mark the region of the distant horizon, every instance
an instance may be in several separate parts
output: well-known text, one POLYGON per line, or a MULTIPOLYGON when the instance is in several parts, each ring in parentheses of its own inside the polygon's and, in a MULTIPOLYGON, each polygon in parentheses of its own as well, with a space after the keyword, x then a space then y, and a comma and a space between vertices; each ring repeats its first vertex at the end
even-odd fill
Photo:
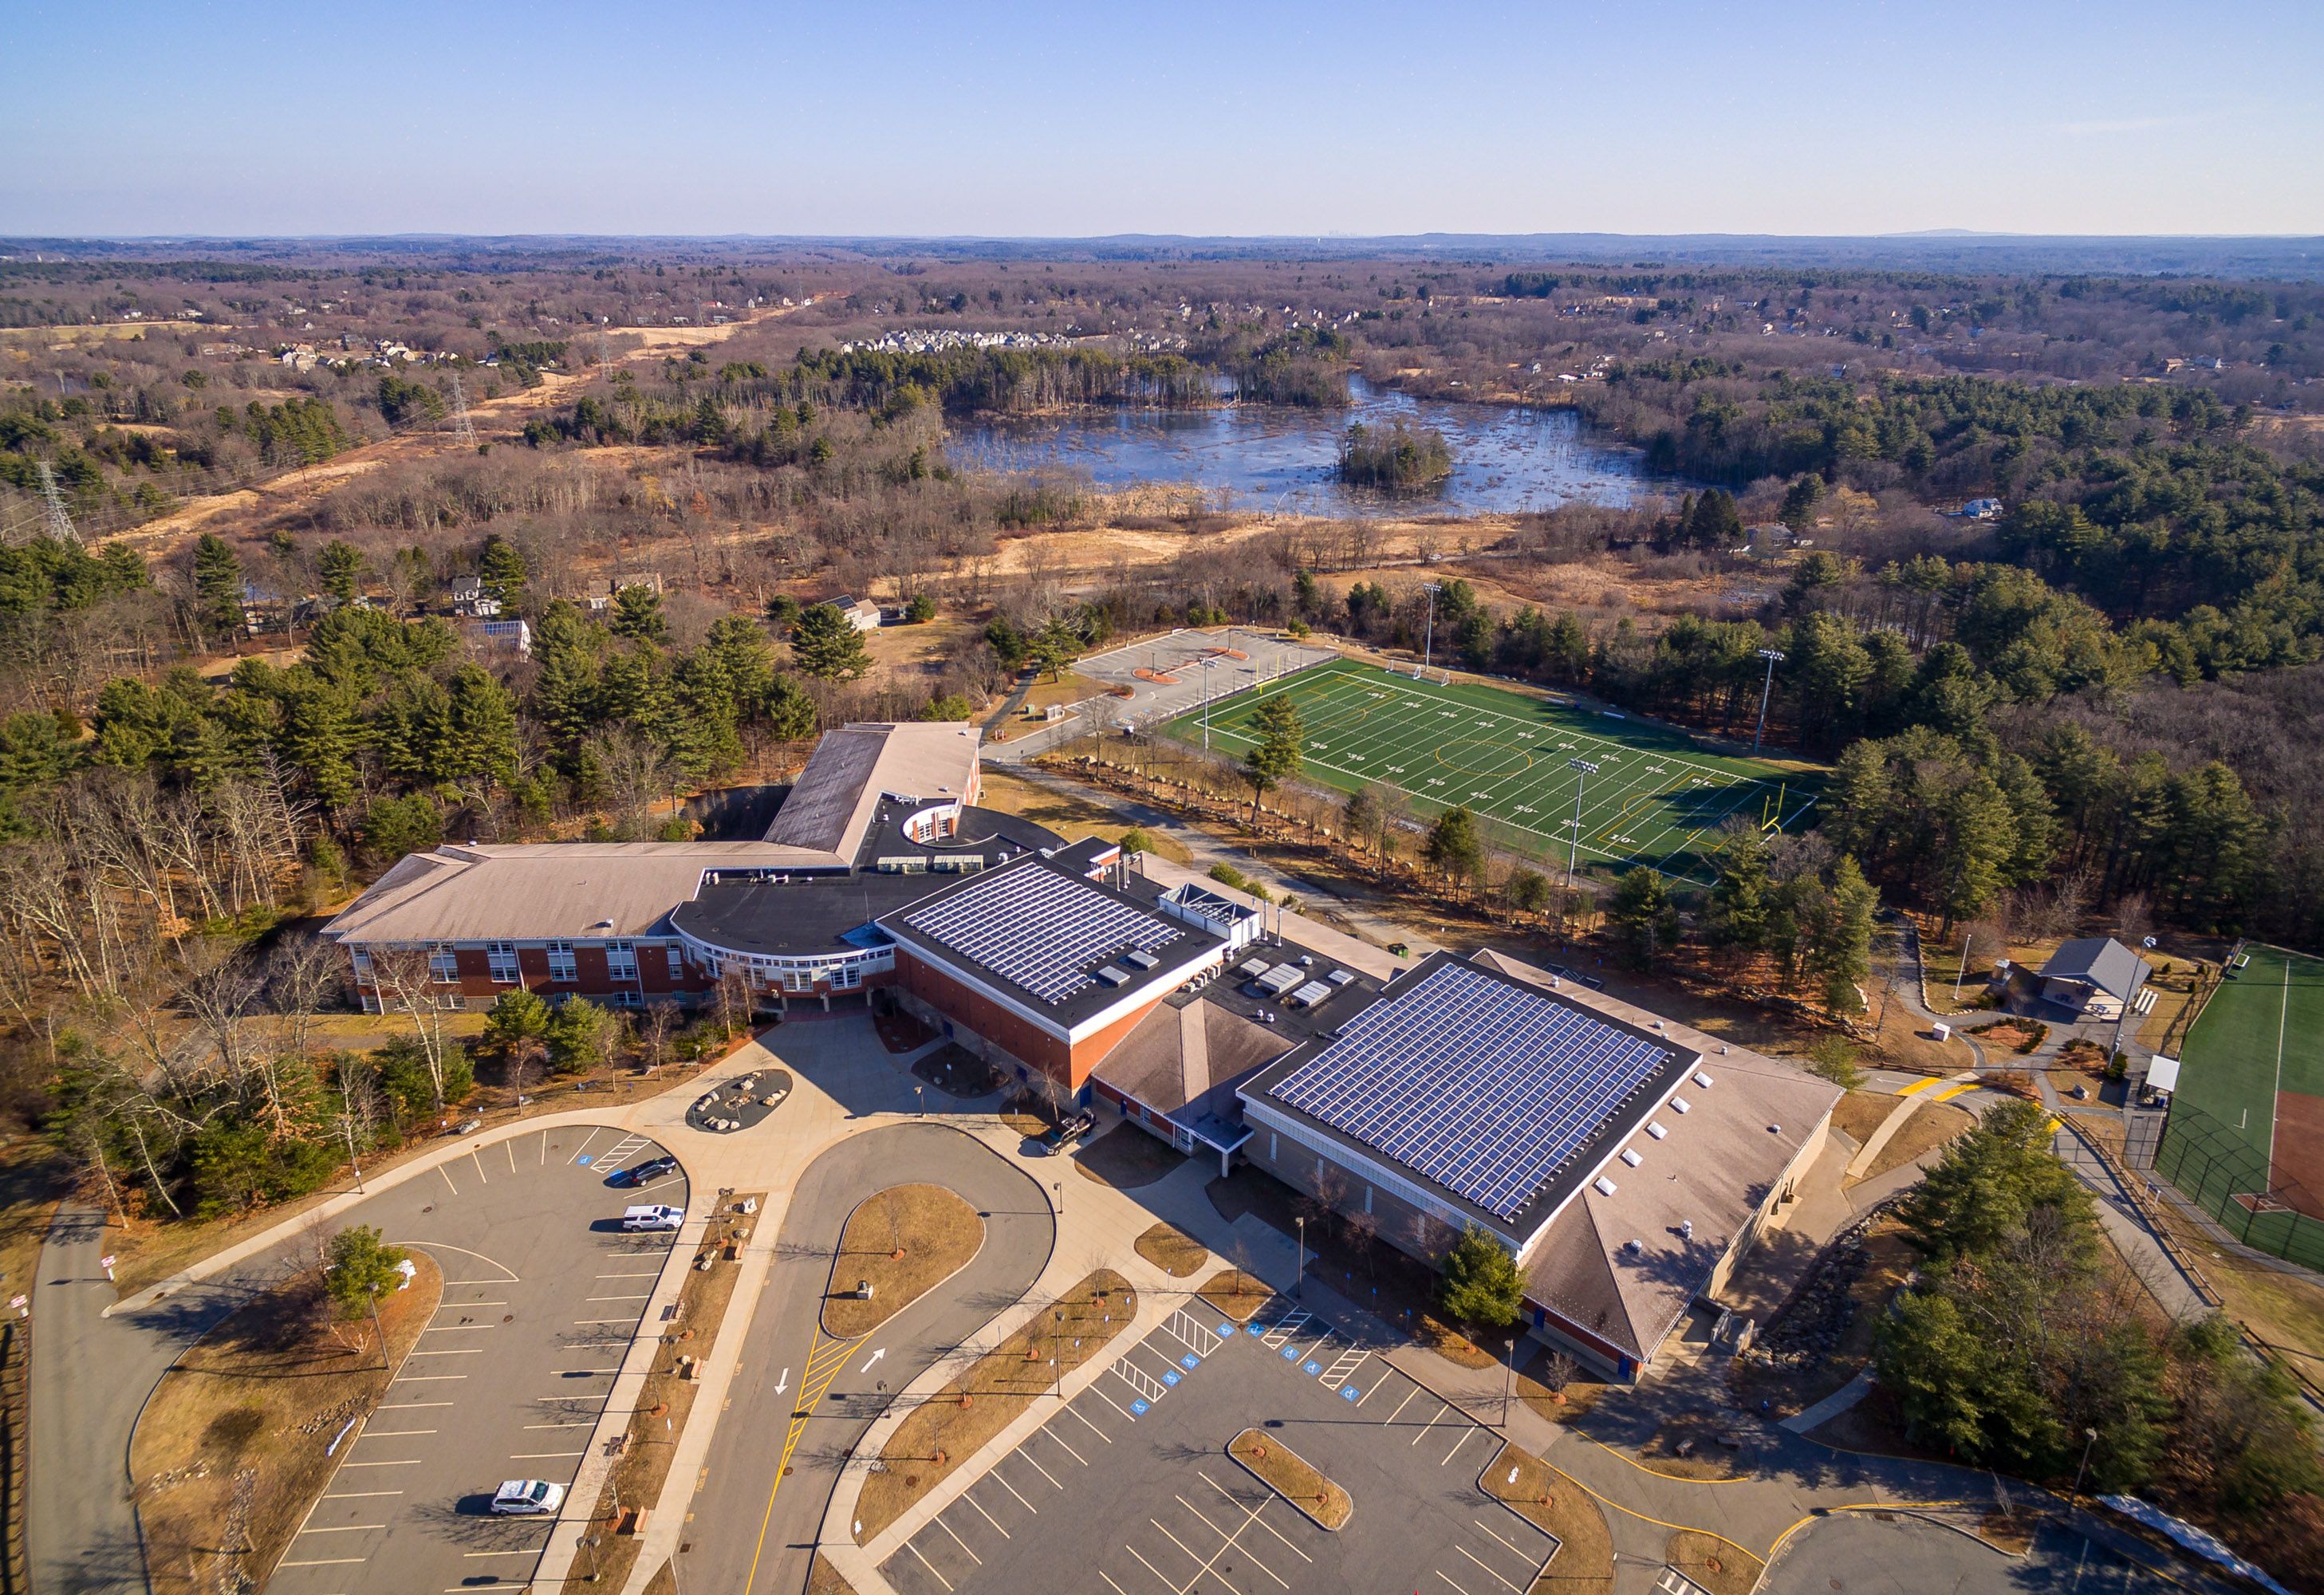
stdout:
POLYGON ((1007 233, 859 230, 837 232, 667 231, 410 229, 395 231, 224 231, 220 230, 0 232, 0 244, 107 243, 317 243, 493 242, 507 240, 598 240, 789 244, 827 244, 853 242, 1027 244, 1138 242, 1272 244, 1277 243, 1389 244, 1437 239, 1520 242, 1581 239, 1649 242, 1740 241, 1866 243, 1934 240, 2060 243, 2210 242, 2324 243, 2324 224, 2313 232, 2224 231, 2033 232, 1946 227, 1868 232, 1794 232, 1709 229, 1646 232, 1596 229, 1499 231, 1438 228, 1410 232, 1366 232, 1335 229, 1320 232, 1243 233, 1130 230, 1100 233, 1007 233))

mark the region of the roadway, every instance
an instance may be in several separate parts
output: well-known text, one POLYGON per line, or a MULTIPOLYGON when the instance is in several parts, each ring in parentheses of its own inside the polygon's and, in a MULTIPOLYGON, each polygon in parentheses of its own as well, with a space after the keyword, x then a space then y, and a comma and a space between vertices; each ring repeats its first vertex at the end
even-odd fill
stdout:
POLYGON ((895 1393, 1024 1295, 1050 1258, 1056 1231, 1047 1197, 1027 1176, 970 1136, 937 1123, 905 1122, 867 1130, 823 1153, 802 1175, 787 1211, 759 1305, 689 1513, 680 1587, 758 1595, 802 1590, 840 1465, 895 1393), (835 1250, 847 1214, 864 1195, 906 1180, 945 1185, 973 1205, 987 1227, 982 1249, 959 1272, 859 1341, 834 1341, 821 1334, 821 1308, 835 1250))

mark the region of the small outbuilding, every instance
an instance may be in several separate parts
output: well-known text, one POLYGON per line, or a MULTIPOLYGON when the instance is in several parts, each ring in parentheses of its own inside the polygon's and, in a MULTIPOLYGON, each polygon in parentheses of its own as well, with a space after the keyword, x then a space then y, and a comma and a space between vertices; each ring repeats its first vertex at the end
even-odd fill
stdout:
POLYGON ((2082 937, 2064 941, 2040 971, 2042 997, 2085 1019, 2107 1021, 2119 1018, 2126 1006, 2133 1002, 2151 971, 2143 958, 2126 945, 2110 937, 2082 937))

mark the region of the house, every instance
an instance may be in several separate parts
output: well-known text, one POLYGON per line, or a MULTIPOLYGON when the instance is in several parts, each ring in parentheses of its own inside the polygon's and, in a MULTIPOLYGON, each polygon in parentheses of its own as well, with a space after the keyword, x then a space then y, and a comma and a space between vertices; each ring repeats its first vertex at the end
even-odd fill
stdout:
POLYGON ((1768 522, 1751 525, 1746 528, 1748 541, 1744 552, 1756 558, 1771 559, 1796 548, 1808 546, 1809 539, 1802 538, 1788 526, 1781 522, 1768 522))
POLYGON ((1998 498, 1982 497, 1964 502, 1960 513, 1961 518, 1983 521, 1998 519, 2003 514, 2004 505, 1998 498))
POLYGON ((485 592, 480 576, 454 576, 449 585, 449 597, 453 613, 462 616, 485 618, 498 616, 503 609, 499 597, 485 592))
POLYGON ((472 650, 484 653, 512 653, 521 658, 530 658, 532 638, 529 625, 523 619, 485 619, 475 621, 465 629, 465 635, 472 650))
POLYGON ((868 632, 878 629, 882 622, 882 613, 879 605, 869 600, 859 600, 844 595, 826 602, 841 612, 859 632, 868 632))
POLYGON ((2133 1002, 2151 971, 2144 960, 2129 947, 2110 937, 2081 937, 2065 941, 2043 965, 2039 974, 2042 996, 2085 1020, 2113 1020, 2120 1018, 2126 1006, 2133 1002))
POLYGON ((643 587, 659 595, 664 591, 663 580, 658 572, 647 572, 595 579, 588 583, 582 595, 582 601, 591 613, 601 613, 608 609, 620 591, 633 587, 643 587))

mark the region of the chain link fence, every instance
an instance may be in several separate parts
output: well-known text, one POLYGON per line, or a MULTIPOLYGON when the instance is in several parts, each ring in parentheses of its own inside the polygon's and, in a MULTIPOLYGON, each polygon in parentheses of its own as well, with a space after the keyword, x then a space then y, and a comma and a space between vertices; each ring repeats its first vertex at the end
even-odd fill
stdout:
POLYGON ((2153 1166, 2216 1221, 2236 1240, 2252 1249, 2311 1268, 2324 1270, 2324 1201, 2296 1180, 2271 1180, 2267 1158, 2236 1131, 2184 1102, 2172 1102, 2153 1166))

